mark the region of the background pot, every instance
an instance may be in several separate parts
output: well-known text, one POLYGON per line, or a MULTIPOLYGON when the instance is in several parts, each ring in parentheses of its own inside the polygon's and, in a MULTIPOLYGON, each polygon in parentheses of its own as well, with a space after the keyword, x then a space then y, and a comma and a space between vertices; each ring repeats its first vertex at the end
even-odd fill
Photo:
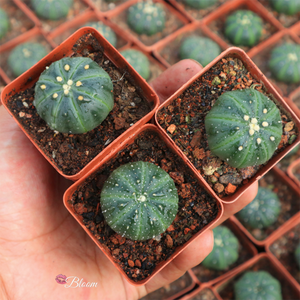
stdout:
POLYGON ((204 284, 203 284, 189 294, 186 295, 181 298, 181 300, 192 300, 201 299, 206 300, 204 299, 215 300, 222 300, 222 299, 215 290, 215 288, 211 286, 204 284))
POLYGON ((289 167, 287 171, 288 174, 290 178, 292 178, 297 185, 298 185, 298 186, 300 190, 300 184, 299 177, 298 179, 295 175, 296 170, 298 170, 298 175, 300 172, 299 173, 300 165, 300 158, 296 160, 289 166, 289 167))

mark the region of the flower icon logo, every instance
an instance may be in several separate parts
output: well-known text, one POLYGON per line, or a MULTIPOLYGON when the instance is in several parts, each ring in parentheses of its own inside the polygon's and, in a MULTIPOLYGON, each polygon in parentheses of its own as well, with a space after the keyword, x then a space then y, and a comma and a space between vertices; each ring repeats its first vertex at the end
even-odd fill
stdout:
POLYGON ((57 275, 55 279, 58 284, 66 284, 67 282, 67 276, 60 274, 58 275, 57 275))

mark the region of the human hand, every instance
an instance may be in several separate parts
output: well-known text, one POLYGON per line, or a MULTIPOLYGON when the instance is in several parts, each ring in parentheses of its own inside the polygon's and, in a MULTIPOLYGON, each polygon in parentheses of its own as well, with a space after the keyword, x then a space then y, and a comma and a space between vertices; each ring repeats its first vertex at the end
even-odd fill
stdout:
MULTIPOLYGON (((110 299, 137 299, 175 280, 182 275, 189 269, 200 263, 209 253, 213 246, 213 237, 211 229, 207 231, 193 242, 158 274, 144 286, 136 287, 128 283, 71 216, 63 205, 62 198, 64 192, 70 183, 59 175, 36 149, 5 110, 4 107, 0 107, 0 245, 0 299, 41 299, 110 299), (98 287, 88 288, 81 287, 73 288, 68 288, 55 282, 55 277, 60 273, 77 277, 85 282, 96 282, 98 287)), ((162 101, 165 100, 189 79, 197 73, 201 68, 195 61, 185 60, 178 63, 166 71, 151 83, 162 101)), ((253 186, 233 204, 224 205, 224 214, 220 223, 252 201, 257 191, 257 184, 253 186)))

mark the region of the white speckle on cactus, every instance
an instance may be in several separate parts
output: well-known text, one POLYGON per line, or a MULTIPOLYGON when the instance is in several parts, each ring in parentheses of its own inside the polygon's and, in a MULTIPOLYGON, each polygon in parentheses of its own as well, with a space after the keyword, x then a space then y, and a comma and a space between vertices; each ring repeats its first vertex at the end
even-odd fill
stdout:
POLYGON ((64 90, 64 94, 67 95, 69 94, 69 90, 64 90))
POLYGON ((43 90, 47 89, 46 88, 46 85, 44 84, 39 87, 43 90))
POLYGON ((249 130, 249 134, 250 136, 254 135, 255 131, 252 129, 249 130))
POLYGON ((81 96, 78 96, 78 100, 81 101, 84 99, 83 96, 79 95, 81 96))
POLYGON ((243 150, 243 146, 239 146, 238 149, 239 151, 243 150))
POLYGON ((70 69, 70 65, 66 64, 64 67, 65 71, 69 71, 70 69))
POLYGON ((89 68, 89 65, 85 65, 84 68, 86 70, 90 69, 89 68))
POLYGON ((266 114, 268 110, 265 108, 264 110, 263 108, 263 113, 266 114))
POLYGON ((263 123, 262 121, 262 126, 265 127, 267 127, 269 125, 268 122, 264 121, 263 123))
POLYGON ((257 138, 256 142, 257 140, 257 144, 260 144, 262 140, 259 138, 257 138))
POLYGON ((244 120, 247 121, 249 120, 249 116, 248 115, 244 115, 244 120))
POLYGON ((275 141, 275 138, 272 136, 270 136, 270 139, 271 141, 275 141))
POLYGON ((58 82, 62 82, 63 79, 61 78, 63 77, 57 76, 56 79, 58 82))
POLYGON ((59 96, 58 95, 57 93, 54 93, 52 97, 55 99, 59 96))
POLYGON ((73 82, 70 78, 67 82, 67 83, 70 87, 73 83, 73 82))
POLYGON ((82 82, 81 81, 77 81, 76 84, 77 87, 82 86, 82 82))

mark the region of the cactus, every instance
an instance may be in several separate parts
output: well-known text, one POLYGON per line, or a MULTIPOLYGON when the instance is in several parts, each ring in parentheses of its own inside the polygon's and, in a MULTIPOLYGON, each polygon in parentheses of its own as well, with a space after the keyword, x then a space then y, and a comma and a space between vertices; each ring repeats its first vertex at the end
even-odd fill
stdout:
POLYGON ((239 219, 245 224, 253 228, 258 228, 260 229, 268 227, 274 223, 277 219, 278 215, 280 214, 281 208, 281 204, 279 199, 277 195, 269 189, 265 188, 259 187, 257 195, 254 200, 240 211, 237 215, 238 219, 239 219))
POLYGON ((270 3, 273 9, 278 12, 281 13, 288 15, 294 15, 300 12, 300 0, 271 0, 270 3))
POLYGON ((205 119, 205 126, 208 137, 208 142, 211 152, 235 168, 243 168, 262 164, 269 160, 272 156, 280 142, 282 133, 282 128, 280 112, 274 102, 261 93, 253 89, 245 89, 243 90, 236 90, 223 93, 217 100, 205 119))
POLYGON ((202 265, 210 269, 219 270, 224 270, 228 268, 232 264, 236 262, 238 258, 238 252, 239 244, 238 240, 235 236, 227 227, 223 226, 218 226, 213 230, 214 236, 214 247, 211 253, 203 260, 202 265))
POLYGON ((300 268, 300 241, 295 251, 295 256, 296 262, 298 266, 299 270, 300 268))
POLYGON ((243 275, 234 285, 235 300, 258 300, 256 299, 265 300, 281 300, 282 298, 281 290, 281 286, 278 280, 265 271, 249 271, 243 274, 243 275))
POLYGON ((89 58, 79 57, 73 58, 67 57, 51 64, 40 76, 35 88, 35 98, 33 103, 42 119, 44 119, 51 129, 64 133, 84 133, 93 129, 101 123, 107 116, 112 109, 114 104, 113 93, 113 84, 108 74, 95 62, 89 58))
POLYGON ((271 55, 269 62, 269 67, 273 75, 277 80, 288 83, 296 83, 300 82, 300 45, 288 43, 286 43, 276 47, 272 50, 271 55))
POLYGON ((100 22, 89 22, 84 25, 85 26, 92 27, 96 29, 112 46, 116 47, 117 43, 117 37, 114 31, 108 26, 99 21, 100 22))
POLYGON ((188 6, 189 6, 196 9, 205 9, 217 3, 219 1, 217 0, 184 0, 183 2, 188 6))
POLYGON ((193 59, 197 61, 204 66, 205 66, 221 53, 221 50, 218 44, 208 38, 196 36, 190 36, 184 40, 180 47, 180 58, 183 59, 190 58, 188 59, 193 59))
POLYGON ((8 31, 10 26, 9 21, 9 19, 6 13, 3 9, 0 8, 0 39, 6 35, 7 31, 8 31))
POLYGON ((121 53, 131 66, 146 80, 148 80, 150 76, 150 64, 148 59, 146 55, 145 55, 140 51, 132 49, 128 49, 121 52, 121 53))
POLYGON ((109 226, 115 231, 121 235, 132 240, 145 240, 153 238, 162 233, 166 230, 175 218, 178 208, 178 194, 173 179, 163 170, 154 164, 147 162, 138 161, 138 162, 129 163, 121 166, 112 172, 112 173, 104 184, 100 198, 102 212, 109 226))
POLYGON ((127 23, 132 30, 139 34, 145 34, 150 36, 162 31, 165 27, 165 12, 163 8, 162 4, 153 3, 153 2, 148 0, 145 2, 140 2, 135 5, 131 6, 128 11, 127 23))
POLYGON ((29 69, 39 61, 46 55, 47 55, 47 51, 45 47, 42 45, 38 43, 24 43, 14 48, 11 52, 8 59, 8 64, 10 68, 13 72, 15 76, 19 76, 20 75, 29 69))
POLYGON ((226 19, 225 26, 225 35, 234 45, 239 46, 253 46, 257 44, 262 35, 263 27, 263 22, 261 18, 256 14, 251 11, 247 10, 238 10, 232 14, 226 19))
POLYGON ((53 20, 57 20, 67 16, 68 13, 70 9, 73 4, 73 0, 63 0, 65 1, 59 0, 31 0, 31 4, 34 10, 38 16, 47 19, 53 20))

